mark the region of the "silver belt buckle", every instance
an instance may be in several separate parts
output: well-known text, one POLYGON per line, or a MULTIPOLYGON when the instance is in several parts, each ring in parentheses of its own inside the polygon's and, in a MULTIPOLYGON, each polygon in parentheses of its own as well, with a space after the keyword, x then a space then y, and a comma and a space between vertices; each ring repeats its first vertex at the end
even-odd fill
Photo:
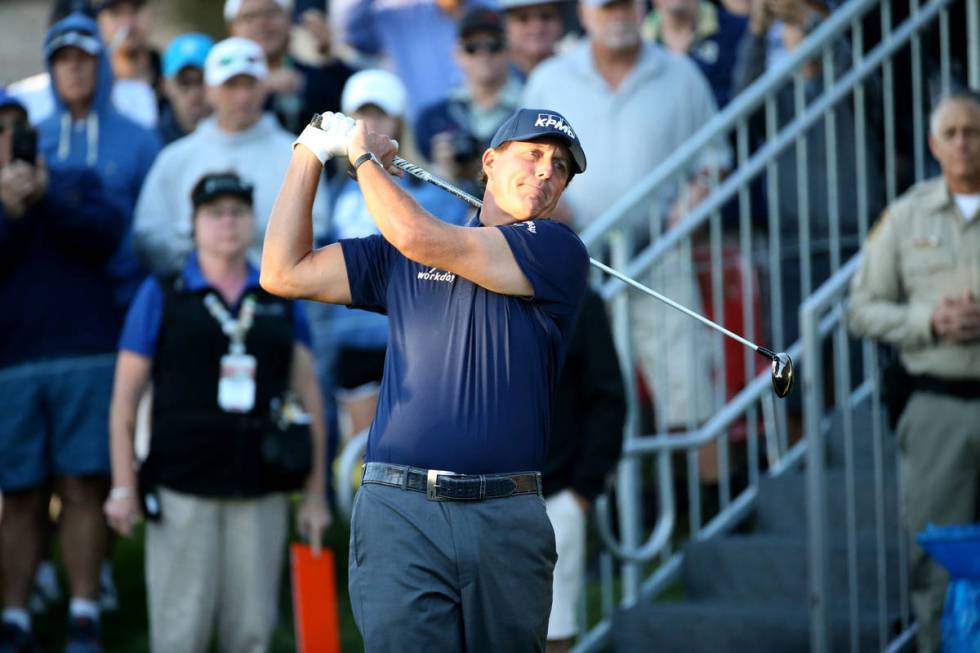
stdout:
POLYGON ((448 476, 452 476, 457 475, 452 472, 441 470, 430 469, 427 471, 426 492, 427 499, 435 501, 442 500, 437 496, 436 492, 438 485, 437 480, 439 475, 448 476))

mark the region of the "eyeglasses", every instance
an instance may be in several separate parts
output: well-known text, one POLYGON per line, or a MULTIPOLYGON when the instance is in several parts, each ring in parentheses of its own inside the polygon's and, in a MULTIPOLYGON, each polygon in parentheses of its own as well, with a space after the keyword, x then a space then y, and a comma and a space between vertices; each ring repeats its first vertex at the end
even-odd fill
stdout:
POLYGON ((250 207, 246 205, 232 205, 218 206, 212 205, 201 207, 200 212, 201 216, 216 220, 226 216, 236 219, 243 219, 252 216, 252 212, 250 207))
POLYGON ((276 6, 252 11, 239 13, 235 20, 245 23, 252 23, 264 20, 271 20, 281 17, 284 13, 280 7, 276 6))
POLYGON ((562 18, 557 11, 544 9, 537 10, 529 9, 523 10, 514 10, 508 15, 519 23, 528 23, 536 20, 543 22, 553 22, 558 21, 562 18))
POLYGON ((499 40, 485 40, 481 41, 468 41, 462 44, 463 49, 467 54, 472 55, 482 51, 492 54, 500 53, 504 48, 503 42, 499 40))
POLYGON ((204 83, 203 75, 196 72, 188 74, 179 73, 174 77, 174 81, 177 87, 183 90, 197 89, 203 87, 204 83))
POLYGON ((0 119, 0 135, 9 130, 12 132, 17 130, 18 128, 23 129, 29 129, 29 123, 25 118, 19 117, 11 117, 4 119, 0 119))

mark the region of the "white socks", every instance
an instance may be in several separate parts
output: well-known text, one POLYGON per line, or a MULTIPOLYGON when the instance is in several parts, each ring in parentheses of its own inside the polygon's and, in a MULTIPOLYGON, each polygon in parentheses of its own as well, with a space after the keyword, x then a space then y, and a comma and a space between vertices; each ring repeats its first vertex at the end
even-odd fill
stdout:
POLYGON ((99 607, 97 601, 75 597, 70 600, 69 611, 70 617, 81 618, 88 618, 98 622, 100 616, 99 607))
POLYGON ((31 633, 31 618, 29 612, 23 608, 4 608, 2 614, 2 621, 16 626, 27 633, 31 633))

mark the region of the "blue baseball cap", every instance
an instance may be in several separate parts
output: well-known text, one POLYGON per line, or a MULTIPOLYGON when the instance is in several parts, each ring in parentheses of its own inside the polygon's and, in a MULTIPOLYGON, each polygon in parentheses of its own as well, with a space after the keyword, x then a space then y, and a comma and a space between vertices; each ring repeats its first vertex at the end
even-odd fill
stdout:
POLYGON ((192 32, 180 35, 172 40, 168 46, 162 58, 162 70, 164 77, 171 78, 175 76, 185 67, 192 66, 203 70, 207 55, 214 43, 212 39, 204 34, 192 32))
POLYGON ((102 49, 102 44, 97 34, 73 26, 71 29, 50 36, 44 46, 44 55, 46 60, 50 61, 54 54, 59 50, 66 47, 74 47, 79 49, 91 56, 98 56, 102 49))
POLYGON ((565 142, 569 149, 573 159, 574 169, 571 174, 579 174, 586 170, 586 157, 579 140, 568 121, 557 111, 542 109, 521 108, 502 124, 492 138, 490 145, 494 149, 509 141, 531 141, 545 137, 555 137, 565 142))
POLYGON ((0 109, 7 108, 17 108, 26 114, 27 110, 21 101, 15 96, 9 93, 5 87, 0 87, 0 109))

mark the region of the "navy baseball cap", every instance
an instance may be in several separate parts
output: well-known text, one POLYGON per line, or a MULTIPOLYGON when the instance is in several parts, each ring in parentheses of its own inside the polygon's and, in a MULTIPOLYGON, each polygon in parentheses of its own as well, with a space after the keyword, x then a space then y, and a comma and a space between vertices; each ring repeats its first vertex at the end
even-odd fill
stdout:
POLYGON ((196 184, 192 190, 191 196, 192 204, 195 209, 206 203, 210 202, 219 197, 226 196, 233 196, 241 199, 251 206, 253 202, 253 186, 247 184, 234 172, 210 173, 202 177, 196 184))
POLYGON ((545 137, 555 137, 565 142, 569 149, 573 159, 574 169, 571 174, 579 174, 586 170, 586 157, 577 136, 566 119, 556 111, 541 109, 522 108, 517 111, 500 126, 491 140, 490 147, 496 148, 508 141, 531 141, 545 137))
POLYGON ((21 110, 25 114, 27 114, 27 110, 23 103, 15 96, 9 93, 5 87, 0 86, 0 109, 13 107, 21 110))
POLYGON ((102 44, 97 34, 80 29, 72 29, 52 36, 44 45, 44 53, 45 59, 49 61, 57 51, 65 47, 76 47, 91 56, 98 56, 102 49, 102 44))

